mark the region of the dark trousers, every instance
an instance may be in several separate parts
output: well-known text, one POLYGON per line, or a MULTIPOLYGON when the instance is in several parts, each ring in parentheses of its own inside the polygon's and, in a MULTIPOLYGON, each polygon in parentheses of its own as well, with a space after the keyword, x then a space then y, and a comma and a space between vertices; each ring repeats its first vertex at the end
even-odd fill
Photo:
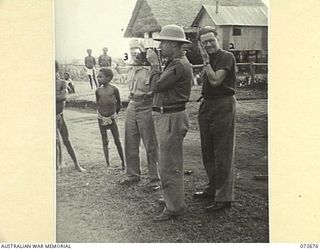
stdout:
POLYGON ((200 106, 198 118, 200 130, 202 154, 203 162, 209 181, 208 187, 206 191, 211 194, 215 194, 215 201, 232 201, 234 198, 233 164, 235 141, 235 131, 236 99, 232 96, 228 96, 226 97, 222 97, 211 99, 207 99, 203 100, 200 106))

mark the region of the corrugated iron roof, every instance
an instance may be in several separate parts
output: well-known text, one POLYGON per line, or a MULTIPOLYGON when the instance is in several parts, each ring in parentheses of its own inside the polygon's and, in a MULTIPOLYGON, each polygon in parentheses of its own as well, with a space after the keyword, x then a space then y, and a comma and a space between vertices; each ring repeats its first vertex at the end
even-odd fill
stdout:
MULTIPOLYGON (((249 26, 268 26, 268 10, 266 7, 256 6, 218 6, 218 13, 216 13, 216 5, 203 5, 203 7, 207 12, 215 24, 221 26, 226 25, 249 26)), ((198 16, 197 17, 195 20, 197 20, 198 16)))

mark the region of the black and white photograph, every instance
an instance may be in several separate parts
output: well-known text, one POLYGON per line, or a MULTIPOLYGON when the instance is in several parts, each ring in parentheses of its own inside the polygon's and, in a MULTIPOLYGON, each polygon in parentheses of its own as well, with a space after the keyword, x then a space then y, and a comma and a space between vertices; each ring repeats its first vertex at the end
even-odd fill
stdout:
POLYGON ((63 243, 269 243, 269 209, 268 106, 268 59, 269 1, 262 0, 54 0, 55 113, 56 223, 56 242, 63 243))

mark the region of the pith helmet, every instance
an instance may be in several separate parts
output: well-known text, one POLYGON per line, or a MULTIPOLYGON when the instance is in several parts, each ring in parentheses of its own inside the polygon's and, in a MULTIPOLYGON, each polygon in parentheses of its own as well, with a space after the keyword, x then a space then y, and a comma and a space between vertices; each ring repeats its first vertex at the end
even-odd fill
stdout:
POLYGON ((192 43, 186 39, 184 31, 181 27, 173 24, 172 25, 168 25, 164 26, 159 34, 159 36, 154 38, 154 40, 159 41, 165 40, 170 41, 176 41, 186 43, 192 43))

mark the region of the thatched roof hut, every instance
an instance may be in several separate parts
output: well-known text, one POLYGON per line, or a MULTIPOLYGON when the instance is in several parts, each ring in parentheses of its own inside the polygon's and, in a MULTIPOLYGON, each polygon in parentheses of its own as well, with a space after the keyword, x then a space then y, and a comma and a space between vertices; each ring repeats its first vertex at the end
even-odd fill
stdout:
MULTIPOLYGON (((215 0, 141 0, 137 0, 137 1, 130 20, 124 35, 126 37, 144 37, 145 33, 150 33, 160 31, 162 27, 168 24, 176 24, 181 26, 188 30, 199 12, 203 4, 211 5, 215 5, 217 1, 215 0)), ((262 0, 219 0, 218 3, 222 6, 265 6, 262 0)))

